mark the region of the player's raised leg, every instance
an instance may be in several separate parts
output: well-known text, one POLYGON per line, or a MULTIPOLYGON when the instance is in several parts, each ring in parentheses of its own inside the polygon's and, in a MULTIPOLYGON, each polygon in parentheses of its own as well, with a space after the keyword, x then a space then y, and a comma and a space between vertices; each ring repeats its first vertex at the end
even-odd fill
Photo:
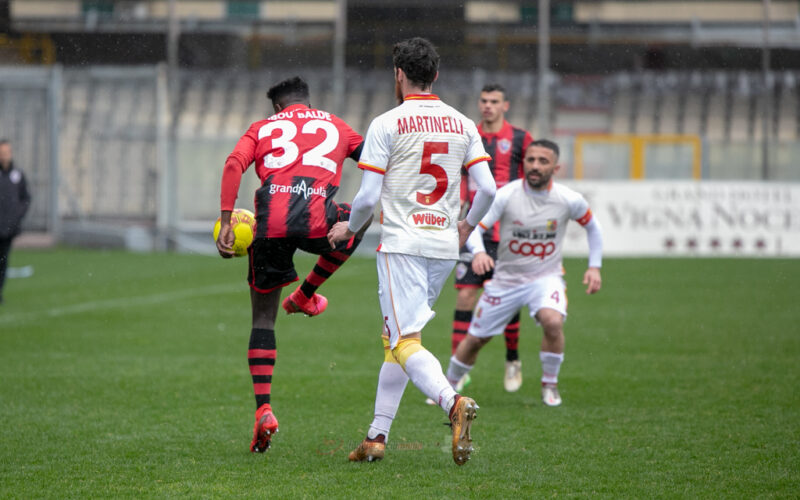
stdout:
MULTIPOLYGON (((332 251, 326 239, 320 239, 320 248, 313 248, 311 244, 305 250, 320 254, 314 267, 299 287, 284 299, 282 306, 287 314, 302 312, 308 316, 320 315, 327 307, 328 301, 326 297, 316 292, 318 288, 334 274, 352 255, 358 247, 372 219, 370 218, 369 222, 356 233, 350 241, 342 242, 332 251)), ((332 205, 337 209, 336 218, 332 222, 349 220, 350 205, 345 203, 332 205)))
POLYGON ((280 294, 280 288, 264 294, 251 289, 252 319, 252 327, 248 350, 248 362, 252 380, 256 402, 256 408, 253 438, 250 448, 252 452, 264 453, 270 446, 272 436, 278 431, 278 422, 272 411, 270 402, 272 378, 276 357, 276 344, 274 326, 280 294))

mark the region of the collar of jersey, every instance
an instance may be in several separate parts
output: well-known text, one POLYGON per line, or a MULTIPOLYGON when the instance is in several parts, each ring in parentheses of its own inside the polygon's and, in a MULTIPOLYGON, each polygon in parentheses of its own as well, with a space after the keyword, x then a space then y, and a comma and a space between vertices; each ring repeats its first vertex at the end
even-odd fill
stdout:
POLYGON ((283 112, 298 109, 298 108, 309 109, 305 104, 301 103, 295 103, 281 110, 281 112, 283 112))
POLYGON ((404 97, 404 101, 413 100, 441 100, 438 96, 434 94, 409 94, 404 97))
POLYGON ((483 128, 483 124, 481 121, 478 125, 479 131, 484 136, 495 136, 499 135, 505 131, 507 127, 511 127, 511 125, 508 121, 504 119, 501 127, 498 132, 485 132, 483 128))
POLYGON ((524 177, 522 178, 523 188, 529 196, 547 196, 552 190, 554 182, 552 178, 550 180, 545 190, 536 190, 530 187, 527 181, 524 177))

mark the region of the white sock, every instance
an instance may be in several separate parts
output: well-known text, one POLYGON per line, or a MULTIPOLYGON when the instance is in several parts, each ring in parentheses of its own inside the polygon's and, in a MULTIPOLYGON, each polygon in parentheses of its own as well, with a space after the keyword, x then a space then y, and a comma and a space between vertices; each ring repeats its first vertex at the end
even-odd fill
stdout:
POLYGON ((392 422, 396 414, 406 386, 408 381, 408 377, 399 364, 384 362, 381 368, 379 375, 375 404, 374 417, 367 434, 368 439, 374 439, 380 434, 384 434, 388 441, 388 436, 392 422))
POLYGON ((446 377, 452 388, 454 388, 460 379, 469 372, 473 367, 473 365, 468 365, 459 361, 455 355, 451 356, 449 365, 447 371, 446 377))
POLYGON ((541 379, 542 383, 553 384, 557 384, 559 371, 564 358, 564 353, 555 353, 540 351, 540 358, 542 365, 542 377, 541 379))
POLYGON ((442 371, 441 365, 436 357, 428 351, 423 349, 414 353, 407 359, 405 367, 406 372, 411 380, 417 388, 434 401, 448 413, 453 404, 456 393, 447 380, 442 371))

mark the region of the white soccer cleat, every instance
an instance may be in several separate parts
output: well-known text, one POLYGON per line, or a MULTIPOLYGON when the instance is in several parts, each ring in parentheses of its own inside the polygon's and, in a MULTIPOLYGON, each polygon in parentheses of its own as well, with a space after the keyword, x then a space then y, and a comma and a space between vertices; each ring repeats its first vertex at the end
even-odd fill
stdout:
POLYGON ((507 392, 515 392, 519 390, 522 384, 521 361, 517 360, 513 361, 505 361, 505 368, 504 387, 507 392))
POLYGON ((554 407, 561 405, 562 401, 556 384, 542 384, 542 399, 544 403, 548 406, 554 407))

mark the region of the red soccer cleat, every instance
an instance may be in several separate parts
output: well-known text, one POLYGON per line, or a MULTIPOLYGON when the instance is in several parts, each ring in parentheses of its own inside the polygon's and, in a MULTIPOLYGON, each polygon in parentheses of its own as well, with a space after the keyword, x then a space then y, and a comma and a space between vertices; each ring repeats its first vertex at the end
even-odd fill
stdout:
POLYGON ((270 404, 264 404, 256 411, 255 418, 254 435, 250 447, 251 452, 262 453, 269 449, 272 435, 278 431, 278 422, 271 409, 270 404))
POLYGON ((328 300, 322 295, 315 293, 311 299, 306 298, 298 288, 283 300, 282 305, 287 314, 291 314, 301 312, 309 316, 315 316, 321 314, 327 308, 328 300))

